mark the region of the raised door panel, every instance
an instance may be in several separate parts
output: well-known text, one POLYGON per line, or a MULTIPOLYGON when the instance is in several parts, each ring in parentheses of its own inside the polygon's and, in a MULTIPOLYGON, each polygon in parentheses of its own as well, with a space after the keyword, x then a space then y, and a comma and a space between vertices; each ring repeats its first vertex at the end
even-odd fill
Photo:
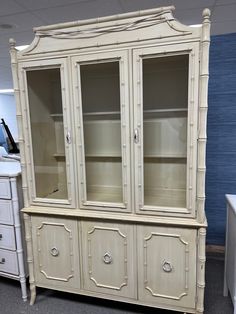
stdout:
POLYGON ((138 263, 139 283, 139 300, 152 304, 174 305, 189 308, 195 308, 196 284, 196 230, 173 228, 139 226, 137 230, 138 236, 138 252, 139 259, 138 263))
POLYGON ((76 220, 36 217, 32 217, 32 227, 33 245, 34 259, 36 283, 40 285, 45 285, 51 287, 59 287, 68 289, 73 288, 79 288, 80 283, 79 270, 79 252, 77 226, 77 222, 76 220))
POLYGON ((137 285, 135 276, 136 274, 134 244, 134 227, 128 225, 92 222, 82 222, 82 241, 83 263, 84 285, 85 290, 130 298, 136 298, 136 285, 137 285))
POLYGON ((11 199, 11 192, 9 179, 3 178, 1 178, 0 181, 0 198, 7 199, 11 199))

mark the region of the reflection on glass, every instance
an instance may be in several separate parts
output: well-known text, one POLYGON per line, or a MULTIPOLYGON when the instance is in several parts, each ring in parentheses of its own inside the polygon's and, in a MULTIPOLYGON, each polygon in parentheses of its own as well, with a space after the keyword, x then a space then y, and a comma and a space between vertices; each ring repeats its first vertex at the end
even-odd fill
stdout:
POLYGON ((119 66, 119 62, 107 62, 109 63, 86 64, 80 67, 81 80, 82 102, 84 129, 84 139, 86 180, 87 200, 97 202, 122 203, 123 199, 122 188, 122 168, 121 145, 120 99, 119 66))
POLYGON ((62 108, 60 69, 56 68, 51 69, 37 70, 31 70, 26 73, 27 77, 28 95, 31 124, 32 143, 36 191, 36 197, 42 198, 59 199, 67 199, 67 188, 65 156, 64 136, 62 108))
POLYGON ((186 207, 186 176, 187 154, 187 125, 188 91, 188 55, 181 55, 177 56, 173 56, 143 59, 143 101, 144 135, 143 134, 144 145, 144 205, 152 206, 175 207, 186 207))

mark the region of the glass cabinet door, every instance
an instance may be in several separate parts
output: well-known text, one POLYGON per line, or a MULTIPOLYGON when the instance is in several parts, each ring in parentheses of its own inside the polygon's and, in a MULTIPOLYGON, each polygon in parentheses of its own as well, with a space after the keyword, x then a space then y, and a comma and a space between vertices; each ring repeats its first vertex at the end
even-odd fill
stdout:
POLYGON ((89 56, 75 58, 76 70, 75 75, 78 86, 76 94, 76 102, 79 103, 79 119, 78 123, 80 131, 78 135, 79 140, 80 180, 80 192, 81 206, 90 207, 97 209, 104 208, 127 210, 130 196, 128 191, 129 185, 129 139, 128 135, 129 129, 129 122, 127 68, 127 58, 125 53, 108 54, 102 53, 99 57, 89 56))
POLYGON ((31 129, 29 143, 29 153, 32 157, 31 170, 29 170, 34 185, 30 187, 33 201, 51 204, 68 204, 72 205, 71 188, 71 182, 72 178, 69 167, 72 167, 71 158, 71 137, 69 127, 70 123, 67 108, 68 104, 67 93, 67 89, 64 77, 64 73, 66 64, 59 61, 56 65, 55 62, 45 62, 39 66, 39 62, 34 62, 29 65, 23 65, 24 79, 26 90, 26 98, 28 105, 28 117, 30 122, 29 129, 31 129))
POLYGON ((136 159, 136 179, 135 183, 136 201, 136 208, 141 211, 160 212, 169 212, 193 214, 195 194, 194 171, 196 164, 196 148, 193 144, 196 134, 197 124, 195 120, 197 104, 197 95, 194 95, 194 84, 198 84, 194 80, 194 68, 197 68, 196 57, 193 52, 193 47, 170 47, 163 53, 161 48, 150 48, 136 51, 134 59, 135 93, 135 126, 134 135, 136 159))

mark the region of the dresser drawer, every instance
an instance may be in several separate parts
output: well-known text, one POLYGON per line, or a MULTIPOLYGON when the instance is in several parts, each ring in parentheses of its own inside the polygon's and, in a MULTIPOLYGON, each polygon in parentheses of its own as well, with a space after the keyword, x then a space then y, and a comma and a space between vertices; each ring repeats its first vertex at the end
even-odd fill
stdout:
POLYGON ((11 199, 11 194, 10 183, 8 178, 0 178, 0 198, 7 199, 11 199))
POLYGON ((1 225, 0 226, 0 248, 3 249, 15 250, 16 249, 15 240, 15 235, 14 228, 13 226, 1 225))
POLYGON ((3 224, 8 224, 13 225, 13 217, 12 204, 11 200, 0 200, 0 223, 3 224))
POLYGON ((0 250, 0 272, 3 272, 12 274, 17 275, 19 274, 18 267, 17 256, 16 252, 9 251, 1 249, 0 250))

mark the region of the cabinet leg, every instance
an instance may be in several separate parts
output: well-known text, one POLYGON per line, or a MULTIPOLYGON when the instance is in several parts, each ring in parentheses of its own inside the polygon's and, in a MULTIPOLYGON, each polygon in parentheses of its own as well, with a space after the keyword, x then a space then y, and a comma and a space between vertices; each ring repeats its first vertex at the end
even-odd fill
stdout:
POLYGON ((30 284, 31 297, 30 301, 30 305, 33 305, 35 303, 36 297, 36 286, 34 284, 30 284))
POLYGON ((21 278, 20 281, 22 294, 22 298, 24 302, 27 301, 27 292, 26 281, 25 277, 23 278, 21 278))
POLYGON ((227 297, 228 295, 228 287, 225 279, 224 281, 223 294, 223 296, 227 297))
POLYGON ((224 281, 223 292, 223 296, 226 296, 224 297, 228 296, 228 288, 226 276, 226 272, 225 271, 224 277, 224 281))

